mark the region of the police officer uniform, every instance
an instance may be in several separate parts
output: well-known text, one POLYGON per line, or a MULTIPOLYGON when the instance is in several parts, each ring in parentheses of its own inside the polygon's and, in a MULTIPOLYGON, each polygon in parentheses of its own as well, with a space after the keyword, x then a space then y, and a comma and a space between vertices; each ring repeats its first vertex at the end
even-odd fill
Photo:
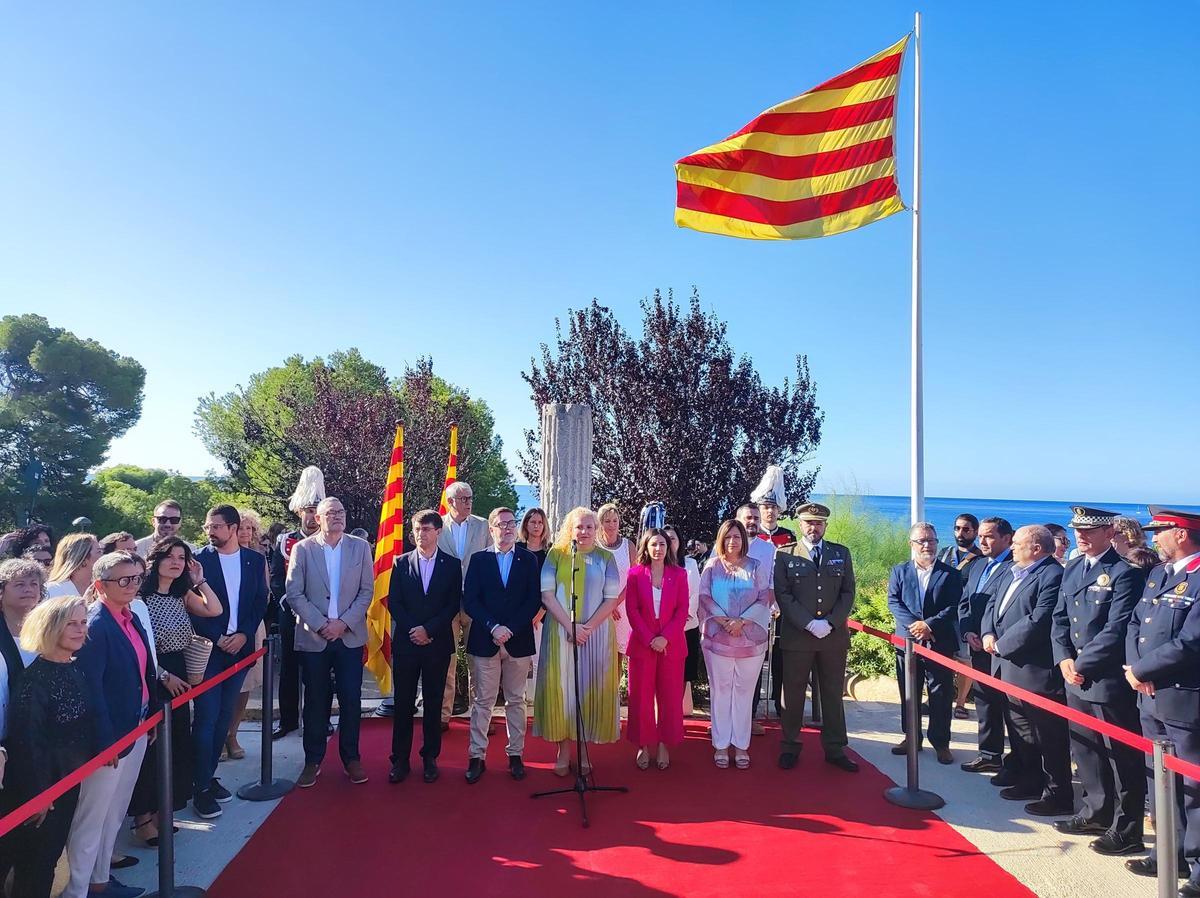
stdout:
MULTIPOLYGON (((1136 606, 1127 631, 1126 652, 1131 675, 1139 682, 1153 684, 1153 696, 1138 694, 1143 735, 1152 740, 1170 739, 1180 759, 1200 765, 1200 558, 1199 551, 1173 563, 1156 565, 1149 573, 1144 591, 1136 606)), ((1194 780, 1182 780, 1177 788, 1178 804, 1175 809, 1154 809, 1157 826, 1175 825, 1182 831, 1180 873, 1190 877, 1179 895, 1200 896, 1200 790, 1194 780)), ((1143 528, 1153 532, 1178 527, 1200 532, 1200 515, 1151 506, 1152 521, 1143 528)), ((1149 858, 1126 862, 1127 868, 1142 875, 1155 875, 1158 861, 1152 850, 1149 858)))
MULTIPOLYGON (((1082 685, 1065 682, 1067 706, 1133 732, 1140 732, 1136 696, 1124 678, 1125 639, 1130 617, 1144 590, 1146 578, 1143 569, 1129 565, 1112 547, 1094 559, 1081 555, 1066 562, 1051 632, 1055 662, 1072 661, 1076 672, 1084 678, 1082 685)), ((1054 825, 1060 832, 1101 835, 1089 846, 1100 854, 1115 855, 1141 852, 1146 788, 1144 753, 1071 722, 1071 750, 1084 791, 1082 808, 1078 814, 1054 825)), ((1112 526, 1117 513, 1075 505, 1069 527, 1078 530, 1112 526)))
MULTIPOLYGON (((855 598, 855 580, 849 548, 823 539, 819 558, 814 561, 803 541, 777 548, 775 563, 775 594, 781 613, 779 631, 785 704, 781 716, 782 736, 780 766, 787 768, 794 766, 801 750, 800 734, 804 719, 805 687, 814 669, 823 701, 821 738, 826 760, 852 773, 858 765, 844 754, 848 742, 842 697, 851 634, 846 624, 855 598)), ((810 502, 797 509, 797 519, 827 521, 831 510, 820 503, 810 502)))

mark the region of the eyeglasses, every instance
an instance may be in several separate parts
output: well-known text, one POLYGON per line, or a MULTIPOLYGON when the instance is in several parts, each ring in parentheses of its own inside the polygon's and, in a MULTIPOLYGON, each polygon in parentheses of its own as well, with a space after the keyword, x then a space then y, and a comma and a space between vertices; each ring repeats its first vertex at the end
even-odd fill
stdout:
POLYGON ((923 538, 921 539, 910 539, 910 542, 915 545, 936 545, 938 541, 936 538, 923 538))
POLYGON ((156 515, 155 520, 161 524, 169 524, 178 525, 181 521, 181 516, 156 515))
POLYGON ((460 502, 473 503, 473 495, 458 495, 449 500, 453 502, 460 502))
POLYGON ((108 578, 102 578, 102 582, 115 583, 122 589, 127 588, 132 584, 140 585, 146 578, 146 574, 141 574, 120 577, 112 579, 108 578))
POLYGON ((498 529, 504 530, 515 529, 518 523, 514 520, 496 521, 492 526, 496 527, 498 529))

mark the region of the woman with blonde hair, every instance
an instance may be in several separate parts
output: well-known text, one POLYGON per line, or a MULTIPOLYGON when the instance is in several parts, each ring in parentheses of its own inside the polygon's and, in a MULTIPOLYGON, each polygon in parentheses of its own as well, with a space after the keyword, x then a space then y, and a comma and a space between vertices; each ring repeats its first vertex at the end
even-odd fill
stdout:
MULTIPOLYGON (((245 749, 238 743, 237 735, 244 718, 250 696, 261 689, 263 677, 263 660, 259 659, 249 670, 243 682, 226 737, 225 748, 220 760, 239 760, 245 757, 245 749)), ((265 555, 262 544, 263 526, 260 516, 252 509, 239 509, 240 522, 238 529, 238 539, 241 547, 255 551, 265 555)), ((265 622, 260 622, 255 635, 255 652, 261 647, 266 637, 265 622)), ((268 573, 268 593, 270 588, 268 573)), ((269 570, 269 564, 265 570, 269 570)))
POLYGON ((1144 570, 1148 570, 1160 562, 1159 556, 1148 544, 1145 534, 1140 524, 1132 518, 1125 516, 1118 516, 1113 520, 1114 532, 1112 543, 1114 549, 1129 563, 1144 570))
MULTIPOLYGON (((620 597, 617 565, 611 554, 597 544, 598 519, 594 511, 579 506, 567 514, 543 566, 541 576, 542 601, 549 615, 542 631, 534 711, 533 735, 559 744, 554 773, 566 777, 570 771, 571 744, 576 738, 576 702, 582 711, 584 743, 613 743, 620 739, 619 669, 612 615, 620 597), (572 594, 575 598, 575 641, 578 651, 578 697, 572 657, 572 594)), ((582 774, 591 773, 586 752, 581 745, 582 774)))
POLYGON ((611 502, 603 505, 596 511, 598 525, 597 544, 612 555, 617 566, 619 579, 619 596, 613 612, 617 649, 622 656, 626 655, 631 634, 631 627, 624 609, 625 593, 629 570, 633 562, 634 547, 632 541, 620 535, 620 513, 617 505, 611 502))
POLYGON ((56 549, 54 562, 48 576, 46 592, 47 599, 62 596, 83 596, 92 582, 92 567, 103 553, 95 536, 87 533, 73 533, 65 536, 60 540, 56 549))

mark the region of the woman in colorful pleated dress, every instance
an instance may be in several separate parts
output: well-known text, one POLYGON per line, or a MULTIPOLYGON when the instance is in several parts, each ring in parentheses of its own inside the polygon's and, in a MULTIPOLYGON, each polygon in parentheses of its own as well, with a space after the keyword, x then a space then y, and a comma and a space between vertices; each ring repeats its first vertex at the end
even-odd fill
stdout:
MULTIPOLYGON (((580 705, 582 709, 584 743, 603 744, 617 742, 620 738, 618 657, 612 612, 620 597, 619 569, 611 554, 597 544, 598 519, 592 510, 581 507, 573 509, 566 517, 543 566, 541 577, 542 601, 548 612, 542 630, 534 708, 533 735, 558 744, 555 773, 561 776, 569 775, 573 742, 576 737, 576 691, 571 640, 572 540, 576 547, 574 562, 574 591, 577 601, 577 631, 580 705)), ((583 774, 591 772, 585 749, 583 756, 583 774)))

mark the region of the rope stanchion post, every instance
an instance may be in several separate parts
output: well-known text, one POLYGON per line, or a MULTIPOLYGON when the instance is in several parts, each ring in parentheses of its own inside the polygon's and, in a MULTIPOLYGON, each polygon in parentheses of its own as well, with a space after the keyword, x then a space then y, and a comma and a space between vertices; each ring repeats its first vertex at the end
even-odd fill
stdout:
POLYGON ((280 649, 280 638, 277 625, 273 625, 266 641, 266 653, 264 660, 261 721, 262 725, 260 778, 258 782, 245 785, 238 789, 237 794, 242 799, 252 801, 264 801, 277 799, 291 791, 295 781, 273 778, 273 722, 274 700, 274 677, 280 649))
POLYGON ((201 888, 190 886, 176 886, 174 880, 174 830, 173 817, 174 811, 172 741, 172 703, 168 700, 163 702, 162 715, 156 742, 157 762, 157 788, 159 803, 158 869, 159 889, 147 898, 205 898, 206 892, 201 888))
POLYGON ((909 809, 934 810, 944 806, 945 800, 936 793, 920 789, 918 751, 921 730, 920 703, 922 690, 919 664, 912 639, 906 639, 904 646, 904 672, 906 687, 906 700, 904 709, 907 750, 907 780, 905 786, 895 786, 884 791, 885 798, 892 803, 909 809))
POLYGON ((1161 898, 1176 898, 1179 888, 1177 875, 1178 855, 1178 835, 1175 824, 1177 801, 1177 778, 1175 773, 1166 767, 1166 757, 1175 755, 1174 743, 1170 740, 1155 740, 1153 746, 1153 760, 1155 811, 1155 854, 1157 861, 1157 895, 1161 898))

